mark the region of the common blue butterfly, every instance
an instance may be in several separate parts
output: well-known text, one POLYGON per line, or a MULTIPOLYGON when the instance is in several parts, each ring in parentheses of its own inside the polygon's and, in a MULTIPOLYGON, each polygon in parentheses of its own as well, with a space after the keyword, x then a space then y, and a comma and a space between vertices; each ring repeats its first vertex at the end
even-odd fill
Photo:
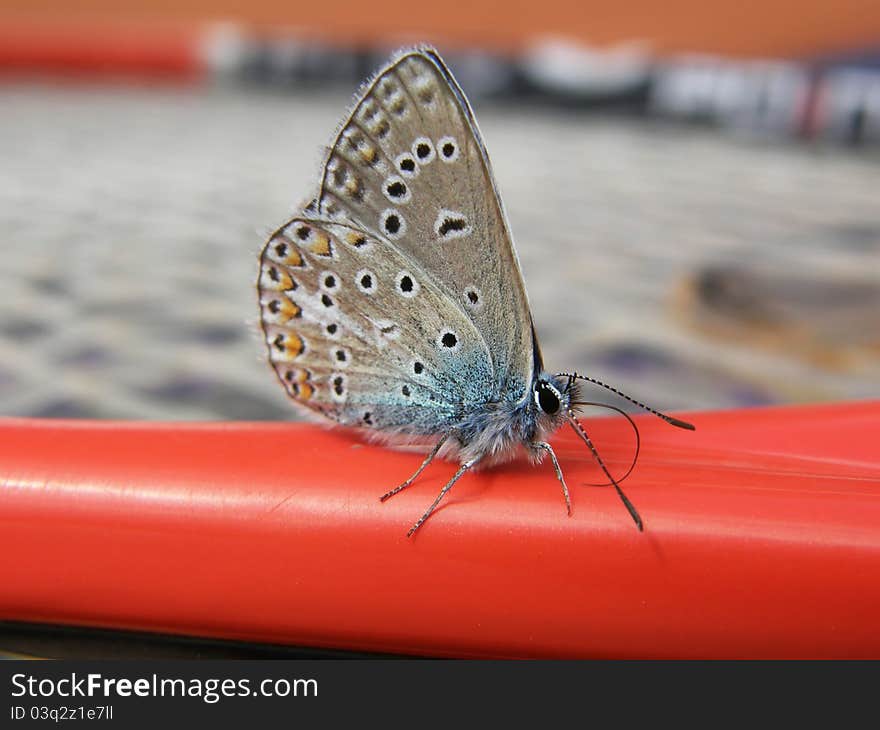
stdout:
MULTIPOLYGON (((421 442, 431 450, 414 475, 382 497, 383 501, 409 486, 438 454, 458 458, 460 467, 407 535, 414 534, 466 470, 507 459, 522 445, 537 463, 549 454, 571 515, 569 490, 547 435, 567 422, 590 449, 641 531, 642 519, 605 466, 575 412, 579 405, 578 380, 613 388, 577 373, 545 373, 520 269, 502 203, 471 107, 438 53, 428 46, 398 52, 359 92, 351 112, 342 123, 323 164, 317 197, 299 214, 271 235, 261 254, 258 284, 262 328, 273 368, 293 401, 342 425, 357 428, 389 442, 421 442)), ((694 427, 615 392, 678 427, 694 427)))

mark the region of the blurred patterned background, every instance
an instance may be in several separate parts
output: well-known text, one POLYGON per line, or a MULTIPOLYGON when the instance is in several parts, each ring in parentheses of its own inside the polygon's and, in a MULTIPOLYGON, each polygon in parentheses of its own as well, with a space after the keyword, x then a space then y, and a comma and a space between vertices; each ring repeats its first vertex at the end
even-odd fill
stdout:
POLYGON ((399 43, 434 41, 470 94, 509 213, 548 367, 575 368, 618 385, 659 408, 707 408, 877 397, 880 383, 880 7, 850 0, 852 7, 774 2, 732 20, 715 5, 712 14, 687 1, 663 9, 646 1, 618 10, 560 0, 501 14, 496 2, 476 2, 472 19, 407 11, 401 3, 339 4, 334 17, 325 9, 256 1, 246 13, 194 0, 162 13, 147 4, 83 3, 76 16, 48 2, 0 5, 0 415, 141 419, 288 419, 296 416, 266 364, 256 328, 255 259, 265 236, 313 193, 323 150, 359 84, 399 43))

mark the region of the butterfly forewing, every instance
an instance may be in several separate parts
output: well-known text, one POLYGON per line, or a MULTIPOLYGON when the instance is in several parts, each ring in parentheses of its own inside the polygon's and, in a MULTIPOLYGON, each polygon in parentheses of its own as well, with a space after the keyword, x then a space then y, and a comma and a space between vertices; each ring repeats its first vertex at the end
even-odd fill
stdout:
MULTIPOLYGON (((532 374, 533 350, 531 320, 522 278, 502 206, 496 191, 489 162, 471 111, 458 85, 433 51, 426 49, 406 52, 396 58, 363 89, 349 118, 344 122, 325 162, 317 208, 323 213, 352 222, 377 237, 385 238, 406 260, 406 264, 424 279, 431 278, 445 295, 443 311, 459 310, 473 322, 492 357, 494 378, 489 389, 478 394, 475 403, 525 393, 532 374)), ((378 249, 368 264, 380 270, 385 266, 378 249)))
POLYGON ((430 434, 455 422, 461 403, 476 399, 492 385, 491 357, 474 325, 464 313, 448 305, 446 293, 389 242, 347 223, 296 217, 271 237, 262 251, 258 285, 262 326, 272 365, 289 395, 301 404, 346 425, 417 434, 430 434))

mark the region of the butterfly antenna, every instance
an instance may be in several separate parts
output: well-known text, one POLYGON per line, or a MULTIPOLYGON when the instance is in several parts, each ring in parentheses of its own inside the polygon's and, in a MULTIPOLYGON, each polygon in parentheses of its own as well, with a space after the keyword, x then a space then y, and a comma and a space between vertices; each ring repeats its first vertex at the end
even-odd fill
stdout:
POLYGON ((571 427, 586 444, 600 467, 608 478, 610 482, 614 487, 640 532, 644 529, 641 517, 636 509, 624 493, 619 484, 610 473, 601 457, 583 427, 577 419, 573 411, 569 408, 567 411, 568 421, 571 427))
POLYGON ((667 415, 639 401, 611 386, 599 380, 573 372, 574 373, 556 373, 557 377, 565 377, 569 378, 569 385, 576 379, 586 381, 600 386, 612 392, 639 407, 657 416, 671 425, 684 429, 694 431, 695 427, 693 424, 667 415))
MULTIPOLYGON (((636 441, 635 452, 630 466, 623 476, 616 480, 618 484, 625 480, 632 472, 637 462, 640 451, 640 434, 637 426, 632 417, 620 408, 609 404, 585 401, 573 401, 569 404, 574 407, 588 406, 612 410, 618 413, 627 419, 634 432, 636 441)), ((589 486, 611 486, 610 482, 600 484, 596 483, 588 483, 589 486)))

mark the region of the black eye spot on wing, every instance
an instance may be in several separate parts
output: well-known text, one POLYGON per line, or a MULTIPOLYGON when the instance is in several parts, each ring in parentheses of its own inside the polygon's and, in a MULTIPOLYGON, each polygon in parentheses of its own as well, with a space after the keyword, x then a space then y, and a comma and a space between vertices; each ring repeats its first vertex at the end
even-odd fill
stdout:
POLYGON ((427 137, 419 137, 412 143, 411 151, 420 165, 426 165, 432 162, 435 158, 435 150, 432 141, 427 137))
POLYGON ((434 231, 440 238, 447 239, 457 238, 466 236, 470 234, 472 230, 466 217, 462 213, 455 211, 442 208, 439 212, 434 224, 434 231))
POLYGON ((402 271, 397 274, 396 281, 396 289, 399 294, 406 298, 413 298, 419 293, 420 289, 419 283, 411 273, 407 271, 402 271))
POLYGON ((457 349, 459 342, 457 335, 453 332, 448 330, 442 333, 439 339, 439 343, 443 348, 450 349, 457 349))
POLYGON ((407 191, 405 184, 399 181, 395 181, 387 186, 386 189, 389 195, 394 198, 400 198, 405 196, 407 191))
POLYGON ((356 273, 355 278, 355 283, 357 287, 362 293, 370 295, 374 294, 377 288, 377 283, 375 275, 371 270, 363 269, 356 273))
POLYGON ((437 143, 437 148, 439 152, 440 158, 443 162, 450 163, 454 162, 460 157, 460 149, 454 137, 450 136, 446 136, 439 139, 437 143))
POLYGON ((407 228, 406 221, 399 211, 394 209, 387 209, 381 212, 380 221, 380 227, 389 238, 394 239, 401 238, 406 232, 407 228))
POLYGON ((461 218, 445 218, 442 222, 438 230, 441 236, 445 237, 451 233, 449 232, 463 231, 466 227, 467 224, 465 219, 461 218))
POLYGON ((468 308, 472 310, 476 310, 482 307, 482 296, 480 290, 474 286, 468 286, 464 291, 465 299, 465 303, 468 308))

